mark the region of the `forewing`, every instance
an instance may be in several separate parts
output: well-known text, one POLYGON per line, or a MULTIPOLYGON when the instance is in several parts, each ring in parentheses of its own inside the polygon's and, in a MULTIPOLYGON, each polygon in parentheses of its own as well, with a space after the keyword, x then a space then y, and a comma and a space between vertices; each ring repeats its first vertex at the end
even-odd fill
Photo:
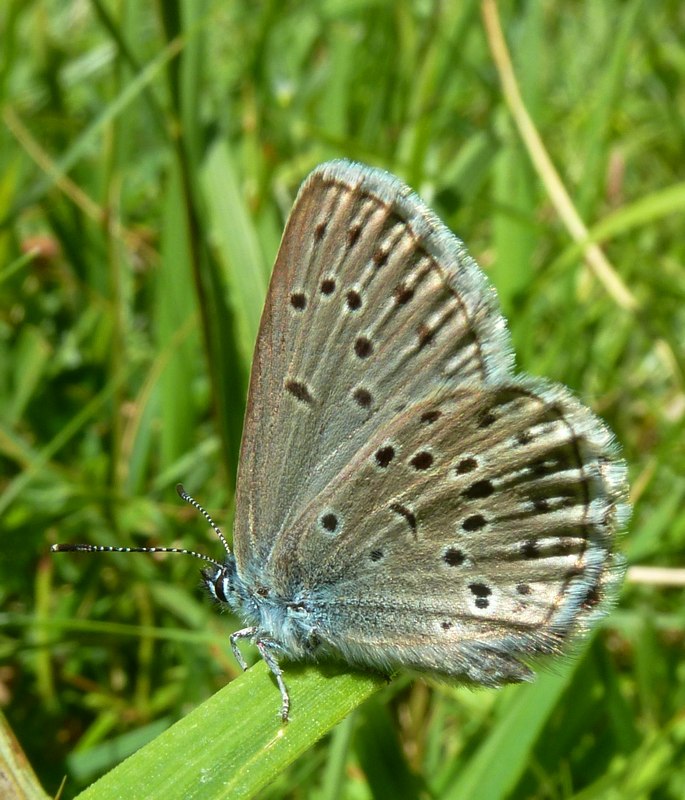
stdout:
POLYGON ((285 230, 266 301, 254 357, 238 477, 235 540, 237 562, 244 576, 267 559, 273 544, 291 524, 303 506, 341 472, 360 447, 407 404, 435 392, 466 384, 481 384, 509 376, 512 366, 508 333, 493 292, 463 246, 407 186, 385 172, 342 161, 322 165, 312 173, 300 191, 285 230))
POLYGON ((414 403, 375 433, 336 478, 308 505, 291 529, 278 540, 269 565, 269 580, 285 596, 298 597, 308 604, 320 637, 350 661, 389 667, 402 665, 492 684, 528 678, 527 657, 558 650, 565 640, 584 629, 601 610, 600 600, 612 597, 612 585, 621 575, 615 551, 615 533, 627 517, 625 470, 602 423, 562 387, 520 377, 506 385, 458 390, 414 403))

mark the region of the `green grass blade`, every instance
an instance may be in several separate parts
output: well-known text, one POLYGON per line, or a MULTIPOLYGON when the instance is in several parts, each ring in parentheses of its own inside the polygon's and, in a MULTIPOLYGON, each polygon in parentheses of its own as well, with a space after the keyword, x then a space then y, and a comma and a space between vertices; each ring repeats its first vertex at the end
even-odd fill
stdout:
POLYGON ((214 146, 208 157, 202 173, 202 185, 210 217, 208 226, 215 241, 227 288, 228 300, 232 308, 236 322, 236 334, 244 364, 250 364, 267 286, 266 276, 268 272, 254 226, 247 212, 235 165, 229 149, 225 144, 214 146))
POLYGON ((513 699, 476 752, 456 779, 442 795, 443 800, 459 800, 472 797, 486 797, 491 800, 507 797, 529 764, 537 740, 572 679, 575 664, 569 664, 554 674, 540 674, 533 684, 516 688, 513 699))
POLYGON ((146 800, 214 800, 220 798, 236 799, 253 797, 266 786, 289 764, 308 749, 361 702, 384 685, 384 678, 372 674, 342 672, 332 668, 286 666, 285 677, 292 701, 291 721, 285 726, 280 721, 280 696, 265 664, 261 661, 79 795, 79 800, 112 800, 116 798, 140 796, 140 787, 144 785, 146 800))

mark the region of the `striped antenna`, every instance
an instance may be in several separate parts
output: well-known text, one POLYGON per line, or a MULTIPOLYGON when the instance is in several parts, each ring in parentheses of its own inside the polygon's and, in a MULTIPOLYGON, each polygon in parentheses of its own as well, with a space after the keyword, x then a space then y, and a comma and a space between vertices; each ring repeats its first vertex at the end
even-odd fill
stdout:
MULTIPOLYGON (((180 548, 170 547, 128 547, 102 546, 87 544, 55 544, 50 547, 51 552, 117 552, 128 553, 135 552, 154 553, 158 552, 186 554, 207 562, 215 566, 219 569, 223 569, 224 565, 204 554, 194 551, 180 548)), ((191 496, 185 490, 179 483, 176 488, 180 497, 199 511, 208 522, 222 543, 226 551, 230 555, 231 551, 222 532, 214 522, 206 510, 191 496)))
POLYGON ((212 519, 206 510, 191 496, 186 491, 180 482, 176 487, 177 492, 181 498, 191 505, 202 514, 222 543, 227 554, 230 555, 231 551, 229 546, 222 532, 212 519))

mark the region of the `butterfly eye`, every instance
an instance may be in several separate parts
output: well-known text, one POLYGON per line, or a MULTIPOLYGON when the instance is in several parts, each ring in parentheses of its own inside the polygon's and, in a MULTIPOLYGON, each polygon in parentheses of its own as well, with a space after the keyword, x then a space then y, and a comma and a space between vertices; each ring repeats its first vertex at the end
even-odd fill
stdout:
POLYGON ((228 603, 229 601, 224 588, 225 582, 223 573, 220 573, 217 577, 212 584, 214 594, 219 601, 223 602, 228 603))

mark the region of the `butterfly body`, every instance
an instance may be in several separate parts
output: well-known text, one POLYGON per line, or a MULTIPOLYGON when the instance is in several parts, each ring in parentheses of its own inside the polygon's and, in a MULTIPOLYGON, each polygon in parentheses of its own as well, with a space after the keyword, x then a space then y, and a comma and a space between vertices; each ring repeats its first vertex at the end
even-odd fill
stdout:
POLYGON ((288 658, 294 660, 313 658, 322 650, 323 643, 316 633, 316 622, 311 604, 300 595, 280 596, 267 587, 267 579, 248 584, 239 576, 233 556, 229 555, 223 565, 204 570, 203 575, 208 592, 219 604, 226 604, 248 627, 250 639, 267 642, 269 646, 288 658))

